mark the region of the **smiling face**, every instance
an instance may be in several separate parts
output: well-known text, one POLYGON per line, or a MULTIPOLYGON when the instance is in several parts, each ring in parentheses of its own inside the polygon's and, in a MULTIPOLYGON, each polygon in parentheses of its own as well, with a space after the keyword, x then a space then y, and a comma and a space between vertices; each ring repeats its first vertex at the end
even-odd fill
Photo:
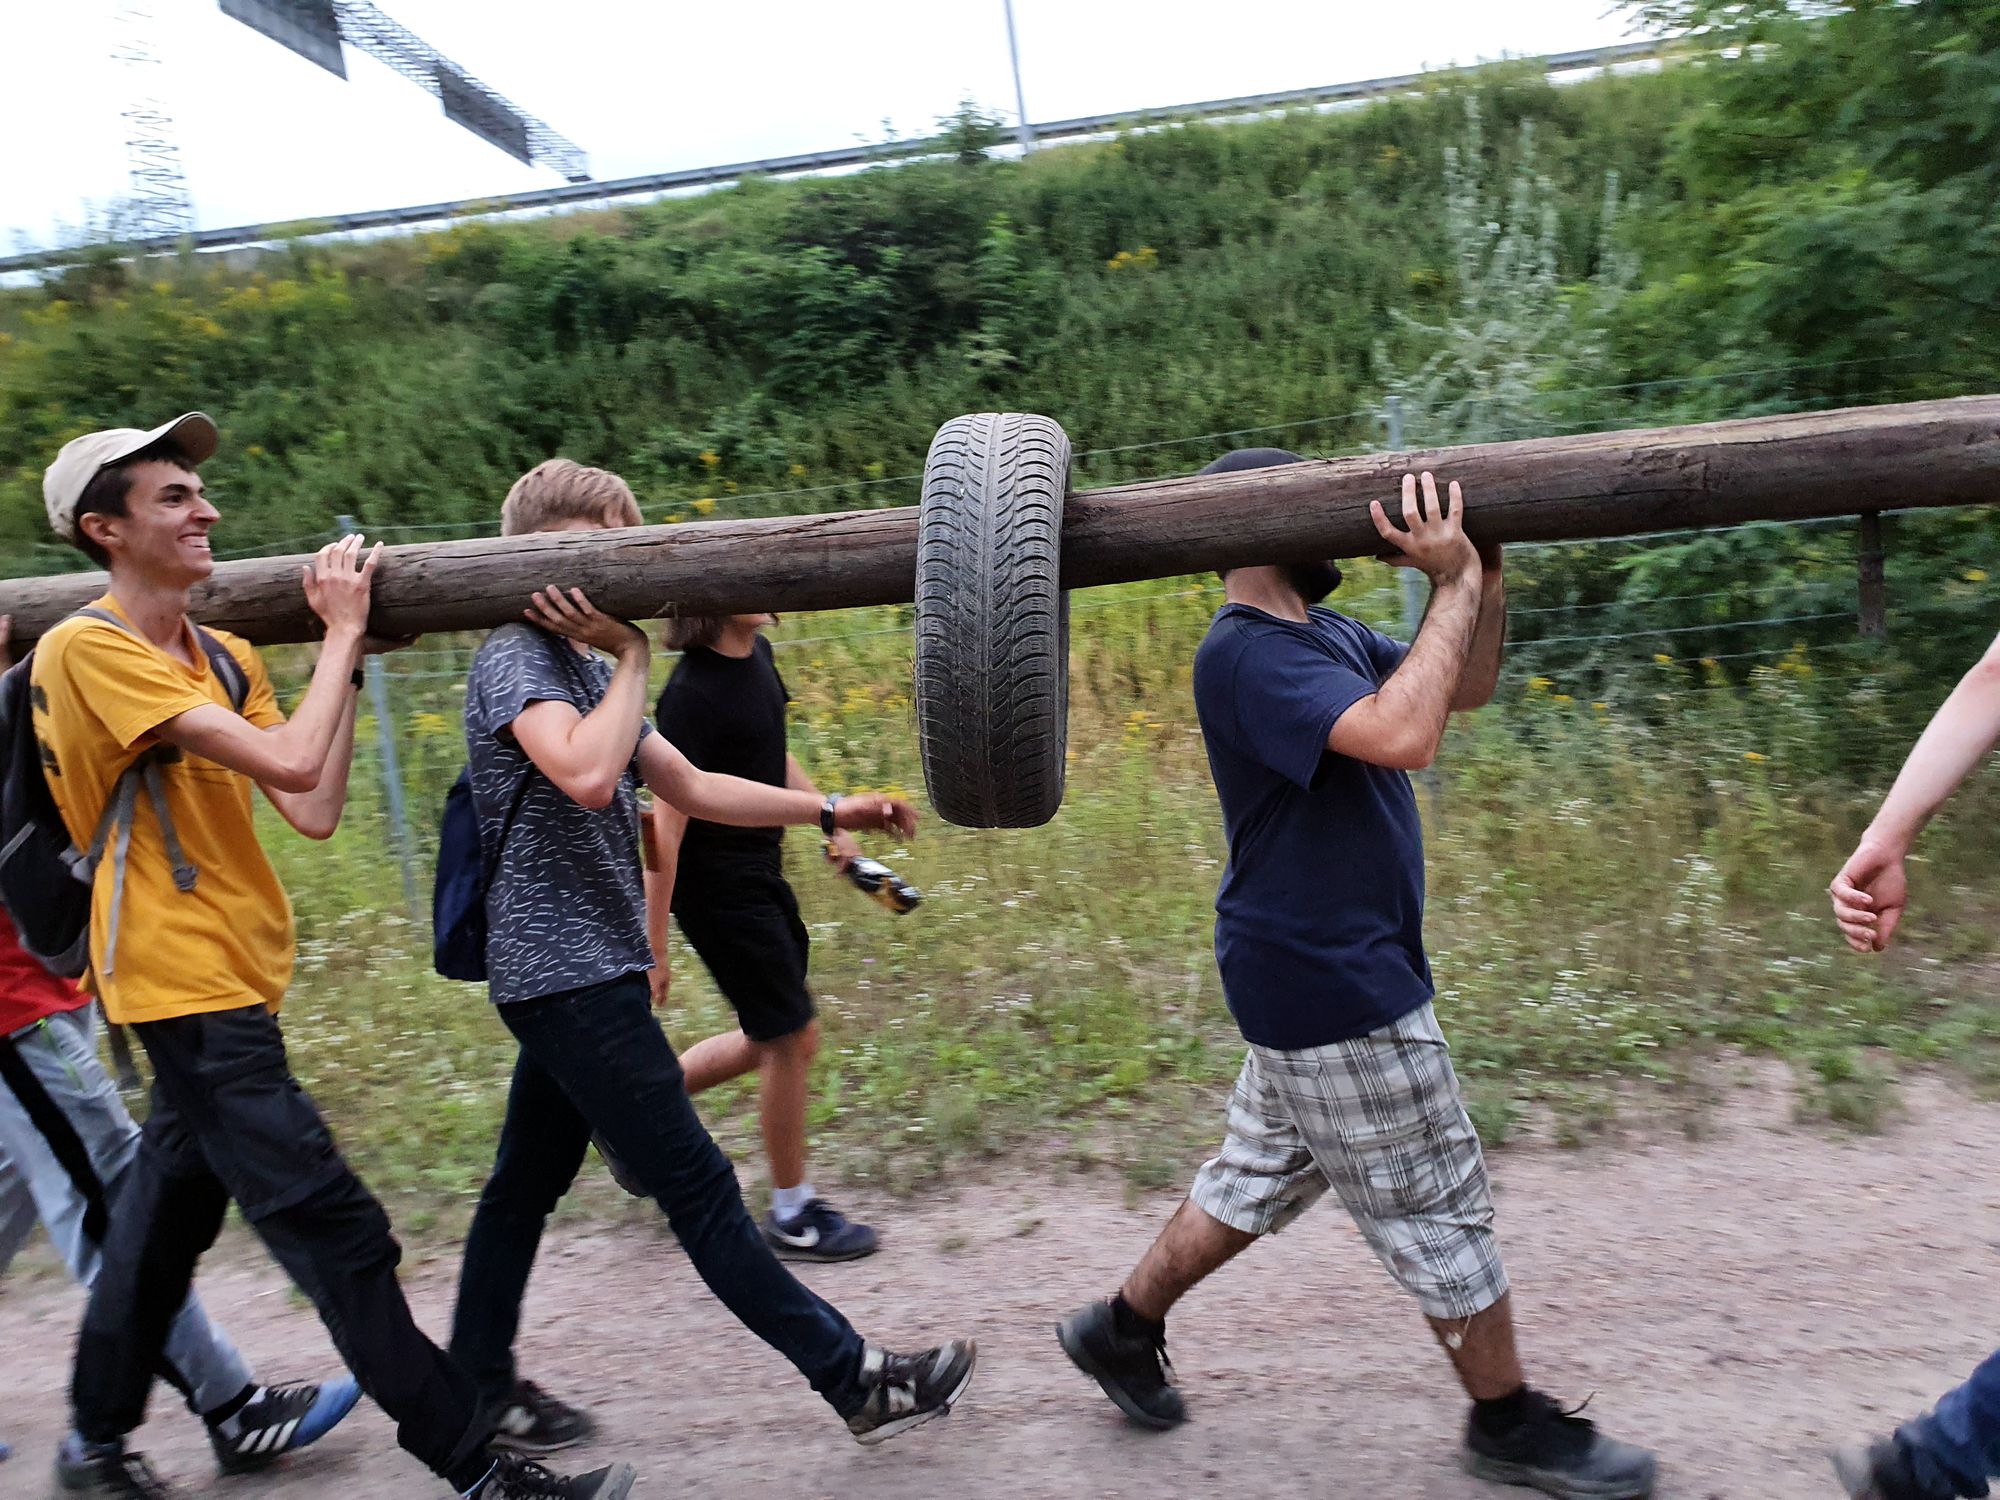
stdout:
POLYGON ((220 514, 205 496, 202 480, 193 469, 170 460, 149 460, 130 465, 123 514, 94 512, 78 516, 80 529, 110 557, 110 568, 166 587, 187 587, 206 579, 215 567, 208 533, 220 514))

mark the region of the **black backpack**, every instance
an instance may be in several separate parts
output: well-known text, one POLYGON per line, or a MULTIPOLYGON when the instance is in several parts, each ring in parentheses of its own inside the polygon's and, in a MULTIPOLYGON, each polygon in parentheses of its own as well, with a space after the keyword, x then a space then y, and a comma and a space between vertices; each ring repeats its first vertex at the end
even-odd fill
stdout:
POLYGON ((435 971, 447 979, 476 982, 488 979, 487 958, 488 919, 486 897, 533 770, 521 776, 491 854, 482 849, 478 818, 472 794, 469 767, 461 772, 446 795, 441 824, 433 894, 433 954, 435 971))
MULTIPOLYGON (((18 930, 23 948, 56 975, 76 979, 89 965, 92 894, 96 872, 107 850, 113 859, 113 887, 103 971, 113 973, 127 854, 141 790, 153 807, 178 889, 192 890, 199 874, 181 848, 165 799, 159 768, 180 758, 179 747, 163 744, 143 752, 119 775, 109 794, 89 850, 78 850, 61 818, 47 783, 49 756, 34 734, 33 711, 38 694, 31 684, 33 650, 0 677, 0 898, 18 930)), ((198 642, 238 713, 247 698, 248 682, 239 663, 222 642, 196 626, 198 642)), ((124 620, 109 611, 85 607, 77 615, 137 634, 124 620)))

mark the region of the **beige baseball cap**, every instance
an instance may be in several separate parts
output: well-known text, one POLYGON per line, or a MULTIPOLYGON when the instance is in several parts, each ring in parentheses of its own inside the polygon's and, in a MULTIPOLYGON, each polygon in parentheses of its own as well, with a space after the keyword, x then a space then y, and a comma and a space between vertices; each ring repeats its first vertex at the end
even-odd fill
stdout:
POLYGON ((64 540, 74 542, 77 536, 75 511, 87 486, 100 470, 163 439, 170 440, 190 464, 198 465, 213 455, 219 444, 219 433, 210 416, 192 411, 151 430, 115 429, 90 433, 67 442, 44 474, 45 505, 51 528, 64 540))

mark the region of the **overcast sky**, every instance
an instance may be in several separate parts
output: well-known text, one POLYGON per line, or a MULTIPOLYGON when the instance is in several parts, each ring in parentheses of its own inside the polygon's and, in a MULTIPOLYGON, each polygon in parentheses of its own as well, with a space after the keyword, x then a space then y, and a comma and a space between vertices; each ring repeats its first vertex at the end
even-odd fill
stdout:
MULTIPOLYGON (((1013 117, 1002 0, 741 0, 728 4, 635 0, 379 0, 381 8, 505 96, 583 147, 600 179, 832 147, 863 139, 926 133, 964 97, 1013 117)), ((142 87, 154 88, 174 116, 199 225, 217 227, 475 196, 554 184, 556 173, 524 167, 444 119, 434 98, 350 47, 348 81, 341 81, 223 15, 214 0, 149 0, 159 67, 141 70, 110 60, 125 5, 98 0, 0 0, 8 85, 0 94, 0 248, 42 243, 124 192, 123 106, 142 87)), ((1298 87, 1628 40, 1631 22, 1604 0, 1014 0, 1029 117, 1051 119, 1298 87)))

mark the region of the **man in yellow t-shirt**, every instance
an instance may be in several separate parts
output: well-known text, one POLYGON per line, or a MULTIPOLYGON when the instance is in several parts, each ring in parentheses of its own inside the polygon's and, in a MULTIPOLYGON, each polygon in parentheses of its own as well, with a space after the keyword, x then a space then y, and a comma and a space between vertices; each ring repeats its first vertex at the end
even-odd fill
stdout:
POLYGON ((74 618, 55 627, 36 649, 31 678, 47 782, 72 839, 88 848, 119 777, 143 754, 157 756, 164 809, 138 797, 126 859, 103 858, 93 887, 91 966, 111 1019, 130 1024, 155 1068, 153 1096, 138 1164, 114 1207, 78 1347, 72 1394, 76 1427, 57 1459, 58 1480, 72 1492, 157 1500, 170 1492, 124 1439, 139 1424, 171 1319, 231 1200, 317 1309, 360 1386, 397 1422, 400 1444, 465 1495, 484 1500, 623 1500, 634 1478, 628 1465, 563 1480, 495 1451, 473 1379, 417 1329, 395 1275, 400 1253, 384 1212, 346 1164, 312 1101, 292 1076, 275 1012, 292 970, 290 905, 255 837, 249 789, 254 781, 290 825, 310 838, 330 837, 344 809, 376 551, 363 557, 356 536, 325 547, 303 572, 303 588, 326 633, 310 686, 289 722, 277 707, 257 654, 239 640, 201 635, 187 618, 188 592, 214 570, 208 532, 218 518, 197 471, 218 445, 213 422, 196 412, 156 429, 92 433, 67 444, 44 475, 50 525, 110 572, 104 619, 74 618), (209 657, 210 640, 226 649, 247 683, 240 714, 209 657))
MULTIPOLYGON (((250 780, 216 762, 186 754, 162 767, 162 790, 185 860, 199 872, 192 890, 179 891, 157 819, 136 818, 127 859, 116 953, 107 948, 114 861, 105 858, 93 891, 91 958, 94 984, 112 1023, 129 1024, 240 1008, 253 1001, 276 1010, 290 979, 294 950, 290 903, 253 831, 250 780)), ((125 621, 126 630, 78 614, 56 625, 37 647, 35 667, 35 724, 49 785, 72 840, 87 849, 118 775, 137 755, 164 742, 159 728, 197 708, 232 713, 228 692, 202 650, 189 639, 180 643, 192 662, 144 638, 113 592, 90 606, 125 621)), ((248 686, 240 717, 259 732, 285 724, 259 655, 239 638, 211 631, 236 661, 248 686)), ((345 744, 351 748, 351 714, 346 714, 345 744)))

